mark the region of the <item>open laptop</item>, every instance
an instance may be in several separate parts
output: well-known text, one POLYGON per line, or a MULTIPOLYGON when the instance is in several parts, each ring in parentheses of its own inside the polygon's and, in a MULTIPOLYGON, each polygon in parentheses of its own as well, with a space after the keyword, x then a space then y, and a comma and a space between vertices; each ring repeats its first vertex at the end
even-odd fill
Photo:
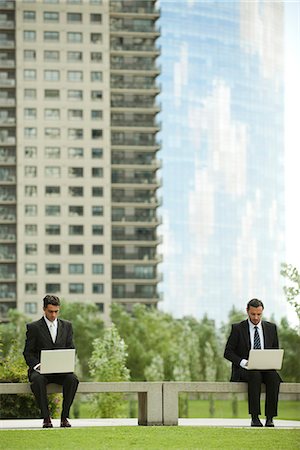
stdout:
POLYGON ((68 373, 74 372, 75 366, 75 349, 58 349, 54 350, 41 350, 41 364, 40 373, 43 374, 68 373))
POLYGON ((270 370, 274 369, 281 370, 284 351, 283 349, 251 349, 249 355, 247 369, 250 370, 270 370))

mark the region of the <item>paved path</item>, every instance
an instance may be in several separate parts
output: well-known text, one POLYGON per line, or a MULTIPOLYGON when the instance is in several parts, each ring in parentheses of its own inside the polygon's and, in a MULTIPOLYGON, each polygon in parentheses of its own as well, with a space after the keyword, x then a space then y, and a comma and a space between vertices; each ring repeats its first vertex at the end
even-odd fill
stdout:
MULTIPOLYGON (((250 428, 250 419, 213 419, 179 419, 179 426, 208 426, 217 427, 238 428, 245 427, 250 428)), ((109 426, 138 426, 137 419, 70 419, 73 428, 109 426)), ((41 429, 42 425, 42 419, 36 419, 14 420, 7 419, 5 420, 0 420, 0 430, 9 429, 41 429)), ((296 428, 300 430, 300 421, 278 420, 274 420, 275 427, 279 429, 287 429, 296 428)), ((60 423, 58 419, 54 419, 53 422, 54 428, 59 428, 60 423)))

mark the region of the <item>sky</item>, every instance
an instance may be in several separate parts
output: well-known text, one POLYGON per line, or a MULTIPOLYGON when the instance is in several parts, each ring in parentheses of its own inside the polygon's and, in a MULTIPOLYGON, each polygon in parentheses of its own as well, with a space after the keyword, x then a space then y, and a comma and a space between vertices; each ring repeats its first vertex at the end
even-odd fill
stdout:
POLYGON ((286 262, 295 265, 300 271, 300 208, 299 204, 300 182, 300 134, 299 130, 300 124, 300 0, 294 1, 286 1, 286 11, 285 24, 286 30, 285 53, 285 121, 286 169, 286 226, 287 236, 286 240, 287 248, 286 262))

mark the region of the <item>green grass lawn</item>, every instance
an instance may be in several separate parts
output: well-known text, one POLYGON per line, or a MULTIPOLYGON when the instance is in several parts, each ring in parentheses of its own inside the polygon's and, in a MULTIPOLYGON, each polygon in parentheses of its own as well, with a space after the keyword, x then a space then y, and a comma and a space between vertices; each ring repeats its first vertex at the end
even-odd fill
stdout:
POLYGON ((238 449, 251 450, 259 448, 261 450, 267 449, 294 450, 300 447, 300 431, 296 430, 260 429, 235 429, 199 427, 104 427, 98 428, 75 429, 19 430, 0 430, 1 449, 10 450, 29 449, 48 450, 100 450, 104 449, 115 450, 130 450, 134 449, 143 450, 152 449, 157 450, 164 449, 179 450, 214 449, 231 450, 238 449))
MULTIPOLYGON (((229 400, 215 400, 214 405, 215 409, 213 417, 218 418, 249 418, 247 400, 239 400, 237 410, 238 414, 233 417, 231 401, 229 400)), ((197 418, 207 418, 211 417, 209 407, 209 400, 189 400, 188 405, 187 415, 181 414, 180 417, 197 418)), ((289 420, 300 420, 300 401, 285 401, 283 400, 279 402, 278 419, 289 420)), ((79 418, 87 418, 98 417, 100 416, 93 413, 93 409, 90 402, 86 402, 82 401, 79 406, 79 418)), ((128 403, 124 402, 123 418, 130 417, 128 403)), ((134 413, 133 417, 137 417, 137 402, 134 403, 134 413)), ((262 413, 264 410, 264 402, 262 402, 262 413)), ((73 418, 74 414, 72 414, 73 418)))

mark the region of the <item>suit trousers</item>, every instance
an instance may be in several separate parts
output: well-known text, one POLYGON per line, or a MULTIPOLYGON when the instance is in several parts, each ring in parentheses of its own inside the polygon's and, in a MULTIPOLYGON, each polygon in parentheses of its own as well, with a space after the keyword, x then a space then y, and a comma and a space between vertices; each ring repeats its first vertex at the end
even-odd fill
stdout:
POLYGON ((261 384, 264 383, 266 387, 265 416, 268 417, 272 417, 277 416, 277 410, 279 390, 281 379, 276 370, 267 370, 263 371, 255 370, 247 370, 240 367, 240 381, 248 382, 248 404, 249 414, 257 416, 261 414, 260 400, 261 392, 261 384))
POLYGON ((47 392, 47 384, 52 383, 62 385, 63 389, 63 400, 61 416, 63 418, 69 418, 70 408, 73 402, 77 389, 79 382, 77 377, 74 373, 64 374, 57 374, 53 375, 51 374, 47 375, 41 374, 37 371, 33 371, 30 375, 29 378, 31 382, 31 389, 35 397, 38 407, 40 408, 42 417, 46 418, 50 417, 49 407, 48 403, 47 392))

